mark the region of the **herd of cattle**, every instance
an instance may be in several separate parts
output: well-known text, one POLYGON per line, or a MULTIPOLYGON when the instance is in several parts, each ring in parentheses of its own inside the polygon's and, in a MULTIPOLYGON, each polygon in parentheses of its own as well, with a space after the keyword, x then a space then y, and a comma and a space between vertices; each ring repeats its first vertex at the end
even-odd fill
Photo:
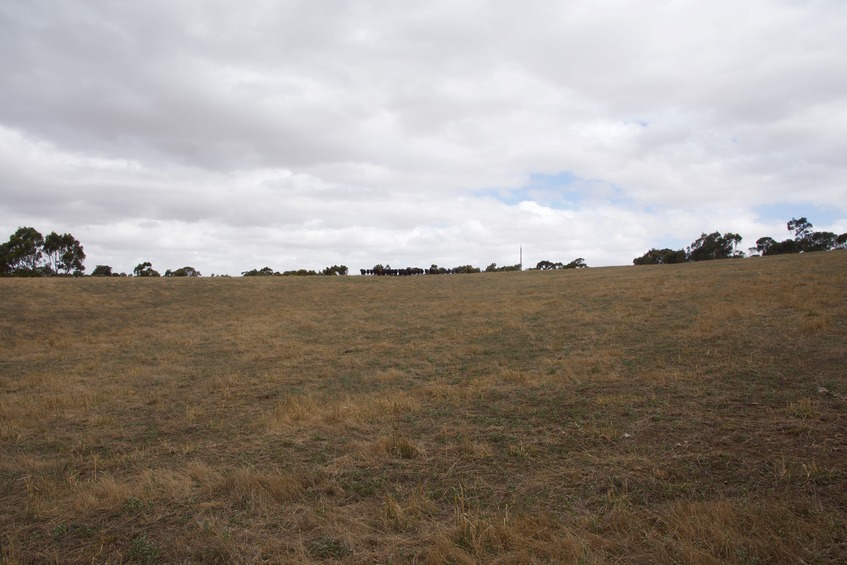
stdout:
POLYGON ((374 269, 361 269, 360 271, 361 275, 392 276, 407 276, 427 274, 447 274, 448 269, 423 269, 416 267, 413 268, 409 267, 401 269, 394 269, 390 268, 374 269))
POLYGON ((416 267, 410 267, 398 269, 394 269, 389 266, 385 267, 378 266, 372 269, 360 269, 361 275, 388 276, 402 276, 425 275, 448 274, 455 274, 481 271, 477 268, 466 266, 448 269, 448 268, 433 266, 428 269, 424 269, 416 267))

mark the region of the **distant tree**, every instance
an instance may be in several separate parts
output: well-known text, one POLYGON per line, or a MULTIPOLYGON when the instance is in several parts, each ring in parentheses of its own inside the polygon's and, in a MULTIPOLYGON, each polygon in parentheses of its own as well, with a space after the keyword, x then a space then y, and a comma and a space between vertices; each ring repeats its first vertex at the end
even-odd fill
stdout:
POLYGON ((839 235, 836 239, 836 248, 840 249, 844 249, 847 245, 847 233, 844 233, 839 235))
POLYGON ((563 266, 565 267, 562 268, 566 269, 587 268, 588 266, 583 258, 578 258, 563 266))
POLYGON ((187 266, 182 268, 176 269, 175 271, 171 271, 170 269, 165 272, 165 277, 200 277, 203 275, 193 267, 187 266))
POLYGON ((743 239, 741 235, 729 232, 723 235, 724 240, 732 244, 732 253, 729 257, 738 258, 744 257, 744 253, 737 250, 737 247, 743 239))
POLYGON ((8 260, 12 271, 25 271, 35 275, 38 272, 41 261, 42 253, 42 248, 44 244, 44 237, 34 228, 24 227, 26 228, 19 228, 9 239, 6 250, 8 260))
POLYGON ((702 233, 701 237, 691 244, 688 251, 688 256, 689 260, 694 261, 721 259, 729 257, 731 250, 731 245, 727 246, 722 245, 723 241, 719 232, 715 232, 708 234, 702 233))
POLYGON ((322 275, 345 276, 348 274, 348 267, 343 265, 333 265, 330 267, 326 267, 321 273, 322 275))
POLYGON ((5 243, 0 244, 0 276, 8 276, 12 274, 13 270, 11 264, 11 260, 9 252, 9 246, 8 242, 3 242, 5 243))
MULTIPOLYGON (((583 258, 578 258, 567 264, 560 262, 553 262, 546 260, 541 261, 536 264, 535 270, 556 270, 563 269, 586 268, 588 267, 583 258)), ((520 268, 520 265, 515 266, 520 268)))
POLYGON ((833 249, 838 246, 838 236, 832 232, 827 232, 813 231, 813 224, 804 217, 799 219, 793 219, 787 223, 788 230, 794 232, 795 236, 795 240, 799 245, 801 251, 824 251, 833 249))
POLYGON ((795 241, 800 242, 808 238, 812 233, 813 224, 812 224, 804 217, 798 219, 792 218, 787 224, 787 229, 795 233, 795 241))
POLYGON ((143 262, 136 266, 133 272, 136 277, 161 277, 160 273, 152 268, 152 264, 149 262, 143 262))
POLYGON ((42 248, 43 252, 43 256, 46 260, 45 271, 51 274, 59 274, 61 258, 64 246, 63 237, 53 231, 44 238, 44 242, 42 248))
POLYGON ((298 270, 292 270, 281 272, 282 276, 317 276, 320 274, 313 270, 300 269, 298 270))
POLYGON ((265 267, 259 270, 253 269, 249 271, 241 272, 242 276, 272 276, 279 273, 274 272, 270 267, 265 267))
POLYGON ((450 270, 454 274, 466 274, 477 273, 481 272, 480 268, 469 265, 462 266, 456 267, 450 270))
POLYGON ((522 266, 519 264, 507 266, 497 267, 496 263, 492 263, 492 264, 486 267, 485 272, 507 272, 518 271, 522 270, 522 266))
POLYGON ((688 249, 688 260, 693 261, 698 261, 722 259, 733 257, 743 257, 743 253, 736 250, 737 243, 742 239, 738 234, 729 233, 722 235, 718 232, 714 232, 710 234, 703 233, 688 249))
POLYGON ((633 265, 641 265, 662 264, 662 250, 652 248, 640 256, 633 259, 633 265))
POLYGON ((47 259, 47 267, 52 273, 69 275, 72 271, 76 274, 82 274, 85 269, 83 262, 86 257, 82 245, 72 235, 68 233, 60 235, 53 231, 44 240, 43 248, 44 254, 47 259))
POLYGON ((803 250, 808 252, 819 251, 825 251, 837 248, 837 235, 832 232, 813 232, 807 235, 806 237, 801 243, 803 250))
POLYGON ((107 265, 97 265, 91 274, 91 276, 102 277, 109 277, 113 276, 112 267, 107 265))
POLYGON ((844 247, 844 242, 839 242, 839 236, 832 232, 813 231, 813 224, 804 217, 799 219, 793 218, 787 224, 787 229, 794 234, 794 238, 778 242, 768 236, 759 239, 755 248, 750 248, 751 253, 755 251, 763 255, 772 255, 803 252, 824 251, 844 247))
POLYGON ((20 276, 38 276, 42 274, 41 263, 44 238, 34 227, 20 227, 3 246, 0 252, 4 264, 2 270, 7 274, 14 274, 20 276))
POLYGON ((672 264, 685 263, 687 258, 685 250, 681 249, 677 250, 666 249, 663 258, 663 264, 672 264))
POLYGON ((682 263, 687 260, 685 250, 673 250, 669 248, 659 249, 654 248, 648 251, 643 255, 633 260, 633 265, 664 264, 669 264, 682 263))
POLYGON ((771 237, 760 237, 756 242, 756 246, 748 248, 751 254, 757 253, 763 255, 768 255, 770 250, 778 243, 771 237))
POLYGON ((792 239, 787 239, 780 242, 775 242, 764 255, 774 255, 795 253, 799 253, 802 249, 801 244, 792 239))
POLYGON ((561 262, 554 263, 547 260, 541 260, 536 265, 536 270, 554 270, 563 268, 564 266, 561 262))

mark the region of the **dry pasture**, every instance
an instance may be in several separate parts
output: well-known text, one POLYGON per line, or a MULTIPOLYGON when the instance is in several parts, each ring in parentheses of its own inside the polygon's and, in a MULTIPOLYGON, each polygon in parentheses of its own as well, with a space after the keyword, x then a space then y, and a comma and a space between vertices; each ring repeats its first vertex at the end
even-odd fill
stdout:
POLYGON ((0 562, 10 563, 841 563, 847 555, 847 250, 786 256, 666 266, 393 278, 358 277, 151 279, 0 279, 0 562))

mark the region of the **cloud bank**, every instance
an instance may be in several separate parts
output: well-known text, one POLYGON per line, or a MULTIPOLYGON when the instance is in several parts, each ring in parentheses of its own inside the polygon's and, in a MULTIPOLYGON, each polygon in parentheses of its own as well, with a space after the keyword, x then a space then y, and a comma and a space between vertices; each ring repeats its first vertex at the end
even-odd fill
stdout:
POLYGON ((515 264, 522 244, 525 265, 584 257, 590 266, 624 264, 653 246, 683 247, 705 231, 732 231, 745 235, 745 247, 761 236, 787 237, 786 220, 805 214, 819 229, 847 232, 847 38, 847 4, 839 1, 783 0, 718 1, 406 2, 300 2, 296 1, 60 2, 11 0, 0 6, 0 48, 4 61, 0 85, 0 224, 8 235, 21 225, 73 233, 86 247, 88 267, 104 263, 126 272, 145 259, 161 270, 190 265, 205 273, 235 273, 267 265, 280 270, 344 264, 356 270, 380 262, 401 265, 515 264))

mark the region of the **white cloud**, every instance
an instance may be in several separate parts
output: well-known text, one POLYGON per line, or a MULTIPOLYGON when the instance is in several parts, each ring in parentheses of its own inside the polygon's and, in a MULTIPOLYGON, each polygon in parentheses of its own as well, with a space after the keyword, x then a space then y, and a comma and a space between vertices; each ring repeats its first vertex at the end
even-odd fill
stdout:
POLYGON ((282 269, 344 263, 356 269, 376 263, 513 263, 514 249, 523 244, 541 259, 569 260, 582 255, 590 265, 629 263, 634 256, 665 241, 689 243, 703 231, 737 231, 755 241, 790 218, 762 218, 762 205, 830 210, 817 227, 836 229, 847 215, 847 64, 844 59, 847 4, 833 0, 676 1, 450 2, 359 2, 352 4, 302 1, 91 3, 12 0, 0 6, 0 50, 5 56, 0 92, 0 229, 37 222, 40 230, 65 229, 84 241, 91 265, 108 260, 127 271, 143 256, 175 268, 193 262, 202 272, 236 272, 266 265, 282 269), (570 173, 566 206, 556 188, 532 187, 535 176, 570 173))

